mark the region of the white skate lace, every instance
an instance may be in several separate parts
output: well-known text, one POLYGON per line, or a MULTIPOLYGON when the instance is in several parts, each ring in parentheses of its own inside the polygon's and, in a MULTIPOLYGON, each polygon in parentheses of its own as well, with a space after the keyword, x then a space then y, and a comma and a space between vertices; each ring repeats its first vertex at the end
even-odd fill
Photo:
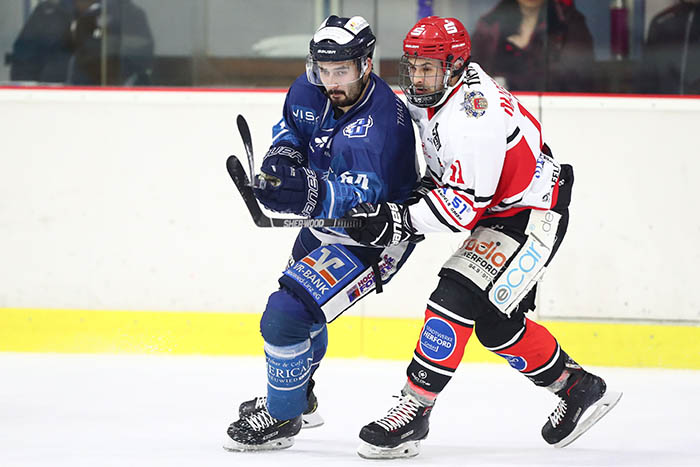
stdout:
POLYGON ((549 417, 551 423, 553 427, 557 427, 562 420, 566 413, 567 406, 566 401, 562 399, 551 415, 549 417))
POLYGON ((250 415, 246 419, 247 423, 256 431, 262 431, 277 422, 277 420, 271 416, 267 410, 261 410, 250 415))
POLYGON ((396 406, 390 409, 386 416, 376 421, 377 424, 388 431, 392 431, 404 426, 414 419, 418 411, 422 406, 412 397, 405 395, 393 396, 400 398, 396 406))
POLYGON ((255 410, 262 409, 260 408, 265 408, 266 404, 266 396, 262 396, 260 397, 256 397, 255 400, 255 410))

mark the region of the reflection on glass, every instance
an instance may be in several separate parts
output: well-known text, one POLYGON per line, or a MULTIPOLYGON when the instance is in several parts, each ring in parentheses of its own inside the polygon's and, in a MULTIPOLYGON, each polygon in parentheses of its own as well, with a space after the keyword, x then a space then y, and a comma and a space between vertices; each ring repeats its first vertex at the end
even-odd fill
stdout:
POLYGON ((642 91, 654 93, 689 94, 700 94, 700 0, 686 0, 678 2, 654 16, 649 26, 644 56, 645 72, 642 76, 642 91))
POLYGON ((492 10, 480 19, 472 36, 473 48, 473 57, 488 73, 501 78, 505 86, 514 91, 590 91, 590 72, 593 59, 593 40, 584 17, 571 2, 536 0, 501 0, 492 10))
POLYGON ((0 82, 124 86, 180 86, 253 88, 264 87, 287 88, 304 69, 309 37, 322 19, 331 14, 364 16, 377 26, 378 51, 372 66, 389 84, 398 84, 403 33, 420 15, 449 13, 463 22, 472 38, 474 60, 513 91, 700 94, 700 0, 255 0, 4 0, 0 2, 0 49, 7 58, 0 65, 0 82))
POLYGON ((129 0, 46 0, 39 3, 31 13, 13 44, 10 62, 10 79, 14 81, 25 81, 45 83, 64 83, 72 85, 113 85, 124 86, 149 84, 152 65, 154 44, 150 28, 144 10, 129 0))
POLYGON ((150 83, 150 76, 153 58, 153 39, 144 10, 129 0, 75 0, 75 18, 71 26, 71 34, 73 42, 73 59, 68 71, 67 83, 77 85, 146 85, 150 83))
POLYGON ((41 3, 33 10, 21 29, 12 46, 9 75, 12 81, 50 82, 62 83, 66 81, 68 67, 73 51, 70 30, 72 19, 71 11, 59 2, 47 1, 41 3))

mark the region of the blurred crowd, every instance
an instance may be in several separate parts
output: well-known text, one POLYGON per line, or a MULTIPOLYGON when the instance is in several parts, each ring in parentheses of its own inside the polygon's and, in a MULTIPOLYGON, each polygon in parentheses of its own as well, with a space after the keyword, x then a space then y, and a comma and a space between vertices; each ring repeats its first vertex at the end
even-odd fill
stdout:
POLYGON ((58 82, 74 85, 98 85, 107 83, 126 86, 149 85, 153 59, 154 44, 152 34, 144 11, 130 0, 44 0, 33 10, 14 43, 10 59, 11 67, 10 80, 17 81, 58 82))
MULTIPOLYGON (((628 82, 625 92, 676 94, 700 94, 700 0, 679 0, 650 19, 640 56, 634 62, 627 60, 624 66, 602 66, 594 57, 594 38, 586 18, 574 0, 493 0, 493 7, 480 18, 470 32, 473 46, 472 58, 505 86, 514 91, 591 92, 615 91, 600 82, 613 78, 600 75, 624 72, 628 82)), ((145 12, 131 0, 42 0, 32 12, 14 43, 9 59, 12 81, 56 82, 77 85, 149 85, 154 64, 154 41, 145 12)), ((609 1, 611 16, 611 52, 624 58, 629 51, 626 1, 609 1)), ((420 7, 419 16, 431 10, 420 7)))

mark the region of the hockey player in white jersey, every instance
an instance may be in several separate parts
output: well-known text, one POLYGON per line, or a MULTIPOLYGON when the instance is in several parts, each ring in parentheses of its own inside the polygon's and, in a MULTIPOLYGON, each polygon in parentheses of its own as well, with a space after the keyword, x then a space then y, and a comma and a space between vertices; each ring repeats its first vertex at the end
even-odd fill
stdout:
POLYGON ((538 386, 545 387, 561 399, 542 429, 542 436, 548 444, 563 448, 585 432, 616 404, 622 394, 608 390, 603 379, 586 371, 567 355, 547 329, 526 317, 525 313, 534 309, 536 284, 557 251, 566 232, 573 179, 572 166, 558 163, 543 140, 541 124, 515 97, 470 60, 470 39, 464 26, 455 18, 428 17, 419 21, 406 36, 400 68, 400 85, 409 103, 409 111, 420 132, 427 169, 418 203, 364 203, 352 209, 347 216, 366 218, 365 228, 347 230, 355 240, 371 245, 390 245, 433 232, 469 233, 462 245, 445 263, 439 274, 440 279, 426 306, 425 320, 412 360, 407 369, 407 380, 396 405, 383 417, 361 428, 359 455, 370 458, 410 457, 419 453, 419 442, 428 435, 428 420, 437 397, 450 380, 462 358, 465 346, 473 331, 484 347, 507 360, 510 365, 538 386))

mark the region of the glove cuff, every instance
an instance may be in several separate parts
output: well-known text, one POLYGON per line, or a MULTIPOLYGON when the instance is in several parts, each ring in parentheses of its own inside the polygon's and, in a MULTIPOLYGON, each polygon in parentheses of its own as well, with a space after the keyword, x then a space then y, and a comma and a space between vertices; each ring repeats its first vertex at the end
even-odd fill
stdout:
POLYGON ((322 210, 326 192, 326 185, 324 180, 320 177, 318 173, 305 167, 300 169, 305 174, 306 178, 307 192, 306 190, 307 200, 299 215, 311 218, 313 218, 320 214, 322 210))
POLYGON ((263 162, 270 158, 274 158, 270 163, 274 165, 281 159, 286 160, 293 165, 301 166, 305 165, 305 157, 298 149, 292 146, 282 144, 280 145, 271 146, 263 158, 263 162))

